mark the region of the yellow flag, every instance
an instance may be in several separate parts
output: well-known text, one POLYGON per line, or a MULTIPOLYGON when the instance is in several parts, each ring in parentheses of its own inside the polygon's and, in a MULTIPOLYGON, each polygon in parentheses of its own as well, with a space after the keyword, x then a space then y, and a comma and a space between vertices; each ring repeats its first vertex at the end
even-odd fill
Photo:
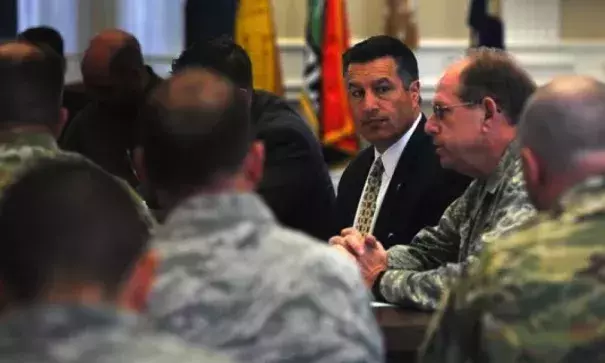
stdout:
POLYGON ((277 46, 277 40, 273 16, 273 11, 270 0, 240 0, 236 20, 235 41, 245 49, 251 58, 253 70, 253 78, 254 88, 261 89, 275 93, 279 95, 283 95, 283 87, 281 71, 281 62, 279 50, 277 46))

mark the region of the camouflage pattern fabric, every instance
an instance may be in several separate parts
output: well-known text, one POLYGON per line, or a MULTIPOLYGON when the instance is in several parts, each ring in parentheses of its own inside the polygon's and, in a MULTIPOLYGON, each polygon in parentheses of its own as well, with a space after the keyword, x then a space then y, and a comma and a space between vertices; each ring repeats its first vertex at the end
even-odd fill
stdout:
POLYGON ((145 328, 146 324, 136 316, 123 314, 106 307, 89 307, 74 305, 48 305, 11 312, 0 319, 0 363, 7 363, 176 363, 228 363, 228 359, 211 354, 201 349, 188 346, 178 338, 151 333, 145 328))
POLYGON ((409 245, 398 245, 388 249, 388 270, 380 276, 375 285, 374 292, 378 299, 396 304, 430 310, 437 308, 443 293, 458 276, 464 267, 472 263, 485 244, 517 227, 536 213, 528 198, 523 178, 517 143, 513 142, 507 149, 494 172, 485 180, 476 180, 471 183, 463 195, 456 200, 446 209, 437 226, 421 230, 413 239, 409 245))
MULTIPOLYGON (((35 165, 35 162, 41 158, 88 160, 83 156, 77 154, 60 150, 53 136, 48 133, 23 131, 19 132, 13 131, 2 131, 0 134, 0 191, 10 183, 19 172, 25 172, 27 168, 35 165)), ((155 227, 155 220, 143 199, 124 181, 116 177, 117 181, 130 191, 143 219, 145 220, 151 229, 155 227)))
POLYGON ((370 297, 356 265, 323 243, 305 235, 279 226, 268 208, 256 194, 224 194, 193 197, 172 212, 163 226, 159 227, 154 245, 161 262, 150 300, 149 313, 157 322, 157 327, 178 335, 193 343, 209 347, 242 361, 263 363, 280 362, 370 363, 383 361, 384 350, 380 331, 370 306, 370 297))
POLYGON ((450 294, 444 303, 444 307, 434 320, 423 349, 421 362, 474 362, 489 363, 508 362, 541 363, 546 362, 593 363, 605 361, 605 249, 602 239, 605 234, 605 175, 586 180, 566 193, 560 201, 558 210, 535 217, 516 233, 488 246, 482 254, 479 264, 474 265, 468 274, 450 294))

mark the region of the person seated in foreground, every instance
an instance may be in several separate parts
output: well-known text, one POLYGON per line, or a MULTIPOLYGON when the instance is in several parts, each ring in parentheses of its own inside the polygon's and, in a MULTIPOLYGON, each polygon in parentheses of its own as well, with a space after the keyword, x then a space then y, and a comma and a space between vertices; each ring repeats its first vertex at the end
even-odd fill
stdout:
POLYGON ((529 221, 515 233, 486 246, 479 261, 450 293, 427 335, 421 362, 510 362, 537 363, 549 362, 592 363, 603 362, 605 351, 605 280, 605 246, 602 239, 605 234, 605 110, 605 84, 589 77, 579 76, 558 77, 540 88, 529 101, 521 118, 519 129, 524 176, 531 201, 541 213, 529 221))
POLYGON ((156 261, 148 246, 149 232, 127 190, 111 175, 84 159, 59 160, 41 157, 23 167, 4 192, 0 205, 0 279, 0 361, 26 363, 164 362, 170 363, 224 362, 228 360, 187 345, 178 338, 160 335, 146 330, 148 323, 135 313, 144 308, 156 261))
POLYGON ((207 346, 246 362, 382 362, 384 354, 381 335, 371 308, 369 296, 354 263, 331 248, 307 235, 281 226, 261 197, 254 193, 263 176, 264 153, 262 141, 255 140, 246 93, 214 70, 193 67, 176 73, 156 90, 151 99, 144 133, 140 172, 151 184, 163 205, 168 206, 169 212, 165 223, 158 228, 154 244, 160 260, 157 276, 149 303, 149 312, 159 328, 179 335, 196 344, 207 346))

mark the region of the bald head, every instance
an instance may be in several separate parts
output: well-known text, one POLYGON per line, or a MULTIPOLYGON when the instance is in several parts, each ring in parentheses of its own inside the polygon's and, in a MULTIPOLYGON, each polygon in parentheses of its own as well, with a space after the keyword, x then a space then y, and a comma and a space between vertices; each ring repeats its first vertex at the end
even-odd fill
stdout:
POLYGON ((157 186, 168 190, 182 186, 201 187, 211 183, 215 176, 234 173, 238 170, 247 154, 252 138, 248 103, 245 94, 225 78, 210 70, 198 69, 188 69, 176 74, 156 89, 149 103, 149 112, 143 138, 143 146, 145 154, 145 167, 150 180, 157 186))
POLYGON ((53 52, 45 52, 36 46, 23 42, 9 42, 0 45, 0 123, 42 124, 54 127, 59 120, 62 101, 62 92, 64 79, 62 58, 53 52))
POLYGON ((100 33, 93 38, 84 54, 81 66, 83 80, 87 88, 98 98, 104 100, 108 98, 112 101, 119 97, 123 97, 133 92, 141 93, 143 86, 142 78, 145 73, 145 66, 139 41, 131 34, 117 29, 109 29, 100 33))
POLYGON ((522 120, 519 131, 522 144, 533 151, 550 173, 561 173, 571 171, 580 159, 590 153, 605 151, 605 123, 603 119, 605 112, 605 84, 589 77, 577 76, 566 76, 557 78, 537 90, 528 102, 522 115, 522 120))

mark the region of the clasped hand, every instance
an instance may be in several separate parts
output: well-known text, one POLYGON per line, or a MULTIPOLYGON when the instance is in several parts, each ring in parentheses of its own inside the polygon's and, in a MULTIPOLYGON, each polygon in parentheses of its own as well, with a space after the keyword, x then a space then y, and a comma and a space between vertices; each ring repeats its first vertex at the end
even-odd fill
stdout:
POLYGON ((347 228, 342 231, 341 235, 332 237, 329 242, 334 248, 348 257, 356 261, 360 269, 367 287, 371 288, 379 274, 387 269, 387 254, 381 243, 372 235, 362 235, 356 228, 347 228))

